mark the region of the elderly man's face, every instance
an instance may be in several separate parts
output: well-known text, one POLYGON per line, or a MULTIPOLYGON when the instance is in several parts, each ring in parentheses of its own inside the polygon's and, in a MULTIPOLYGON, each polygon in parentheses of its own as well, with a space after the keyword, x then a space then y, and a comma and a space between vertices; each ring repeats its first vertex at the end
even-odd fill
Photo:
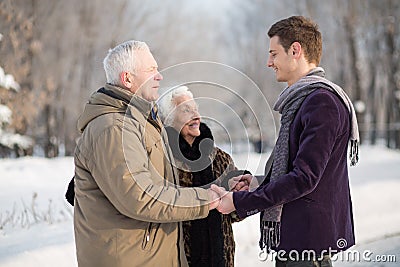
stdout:
POLYGON ((134 76, 133 83, 133 91, 138 95, 144 99, 148 101, 153 101, 157 100, 159 96, 158 92, 159 86, 159 82, 163 79, 162 75, 158 71, 158 65, 150 51, 146 50, 140 50, 135 53, 138 59, 138 63, 136 73, 132 75, 134 76))
POLYGON ((184 138, 189 144, 192 144, 195 138, 200 135, 200 115, 198 111, 198 107, 194 99, 187 95, 183 95, 175 98, 175 106, 176 106, 174 119, 173 126, 184 138))

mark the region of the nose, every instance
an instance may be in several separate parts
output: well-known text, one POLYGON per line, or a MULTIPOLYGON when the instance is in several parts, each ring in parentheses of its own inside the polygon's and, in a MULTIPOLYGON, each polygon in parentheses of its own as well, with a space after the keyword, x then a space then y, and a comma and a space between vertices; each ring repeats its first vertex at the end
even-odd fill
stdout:
POLYGON ((192 115, 192 119, 191 117, 192 120, 196 119, 200 119, 200 115, 198 111, 199 110, 193 110, 192 115))
POLYGON ((157 71, 157 74, 155 74, 154 79, 158 81, 160 81, 164 78, 163 77, 160 72, 157 71))
POLYGON ((272 67, 273 66, 273 62, 272 57, 270 54, 268 57, 267 63, 267 67, 272 67))

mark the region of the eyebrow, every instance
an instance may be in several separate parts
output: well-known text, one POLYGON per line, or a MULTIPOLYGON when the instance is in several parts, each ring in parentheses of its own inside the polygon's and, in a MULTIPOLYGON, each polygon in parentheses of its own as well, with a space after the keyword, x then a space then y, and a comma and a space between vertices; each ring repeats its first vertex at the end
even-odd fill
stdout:
POLYGON ((193 105, 188 103, 183 103, 179 105, 183 108, 187 108, 198 107, 198 105, 195 101, 193 105))

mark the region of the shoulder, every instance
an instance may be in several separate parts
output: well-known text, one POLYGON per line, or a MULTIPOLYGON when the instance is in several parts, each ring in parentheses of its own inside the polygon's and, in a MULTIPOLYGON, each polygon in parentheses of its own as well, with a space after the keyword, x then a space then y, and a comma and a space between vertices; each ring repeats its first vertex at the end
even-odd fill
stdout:
POLYGON ((100 128, 105 128, 117 126, 121 126, 123 122, 124 118, 123 119, 123 114, 119 113, 108 113, 99 116, 94 119, 92 124, 93 124, 100 128))
POLYGON ((346 107, 338 95, 333 92, 326 89, 321 88, 316 90, 306 97, 304 101, 299 110, 299 114, 301 121, 304 125, 310 125, 315 126, 320 125, 330 126, 327 128, 335 128, 338 134, 347 131, 350 119, 349 113, 346 107))
POLYGON ((122 118, 119 118, 118 114, 116 113, 106 113, 108 114, 103 114, 95 118, 89 123, 88 124, 84 132, 83 131, 83 135, 88 135, 92 136, 93 141, 97 140, 98 138, 108 132, 117 131, 121 129, 122 129, 122 118))
POLYGON ((232 158, 228 153, 217 147, 214 147, 213 153, 214 155, 214 162, 219 163, 224 163, 228 164, 233 163, 233 159, 232 158))
POLYGON ((326 89, 321 88, 316 90, 306 97, 299 110, 299 113, 304 115, 315 116, 337 117, 341 121, 346 120, 347 117, 349 117, 349 113, 345 105, 342 101, 338 95, 333 92, 326 89))
POLYGON ((123 142, 127 142, 126 140, 134 141, 135 140, 141 140, 144 136, 144 130, 142 126, 135 119, 124 116, 126 114, 118 113, 107 113, 109 114, 104 114, 94 119, 87 127, 87 128, 83 134, 83 136, 87 136, 86 141, 94 147, 100 143, 100 148, 105 145, 109 143, 123 142))
POLYGON ((321 108, 328 107, 334 107, 339 111, 346 111, 346 108, 344 104, 338 95, 331 91, 326 89, 321 88, 316 90, 306 97, 303 104, 308 105, 317 105, 321 107, 321 108))

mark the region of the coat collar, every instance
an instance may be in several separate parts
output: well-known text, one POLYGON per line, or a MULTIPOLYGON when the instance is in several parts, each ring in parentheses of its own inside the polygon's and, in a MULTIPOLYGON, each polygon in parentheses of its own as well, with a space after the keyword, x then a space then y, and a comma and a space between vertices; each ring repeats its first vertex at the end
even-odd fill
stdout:
POLYGON ((187 142, 180 133, 179 133, 172 127, 167 126, 165 129, 167 133, 170 147, 175 158, 183 162, 187 161, 191 161, 200 159, 200 157, 204 159, 205 157, 210 158, 212 153, 214 149, 214 139, 210 129, 206 124, 202 123, 200 125, 200 136, 196 137, 192 145, 187 142))
MULTIPOLYGON (((80 132, 83 132, 89 122, 101 115, 109 113, 124 113, 128 112, 143 125, 147 124, 154 103, 146 100, 136 95, 129 91, 117 86, 109 84, 106 84, 105 86, 92 94, 86 104, 83 112, 78 120, 78 128, 80 132)), ((152 124, 160 128, 161 122, 158 118, 155 120, 150 120, 152 124)))
POLYGON ((134 107, 138 110, 146 117, 149 115, 154 104, 153 102, 150 102, 129 91, 117 86, 109 84, 107 84, 103 87, 107 90, 111 90, 110 91, 126 101, 128 104, 134 107))

